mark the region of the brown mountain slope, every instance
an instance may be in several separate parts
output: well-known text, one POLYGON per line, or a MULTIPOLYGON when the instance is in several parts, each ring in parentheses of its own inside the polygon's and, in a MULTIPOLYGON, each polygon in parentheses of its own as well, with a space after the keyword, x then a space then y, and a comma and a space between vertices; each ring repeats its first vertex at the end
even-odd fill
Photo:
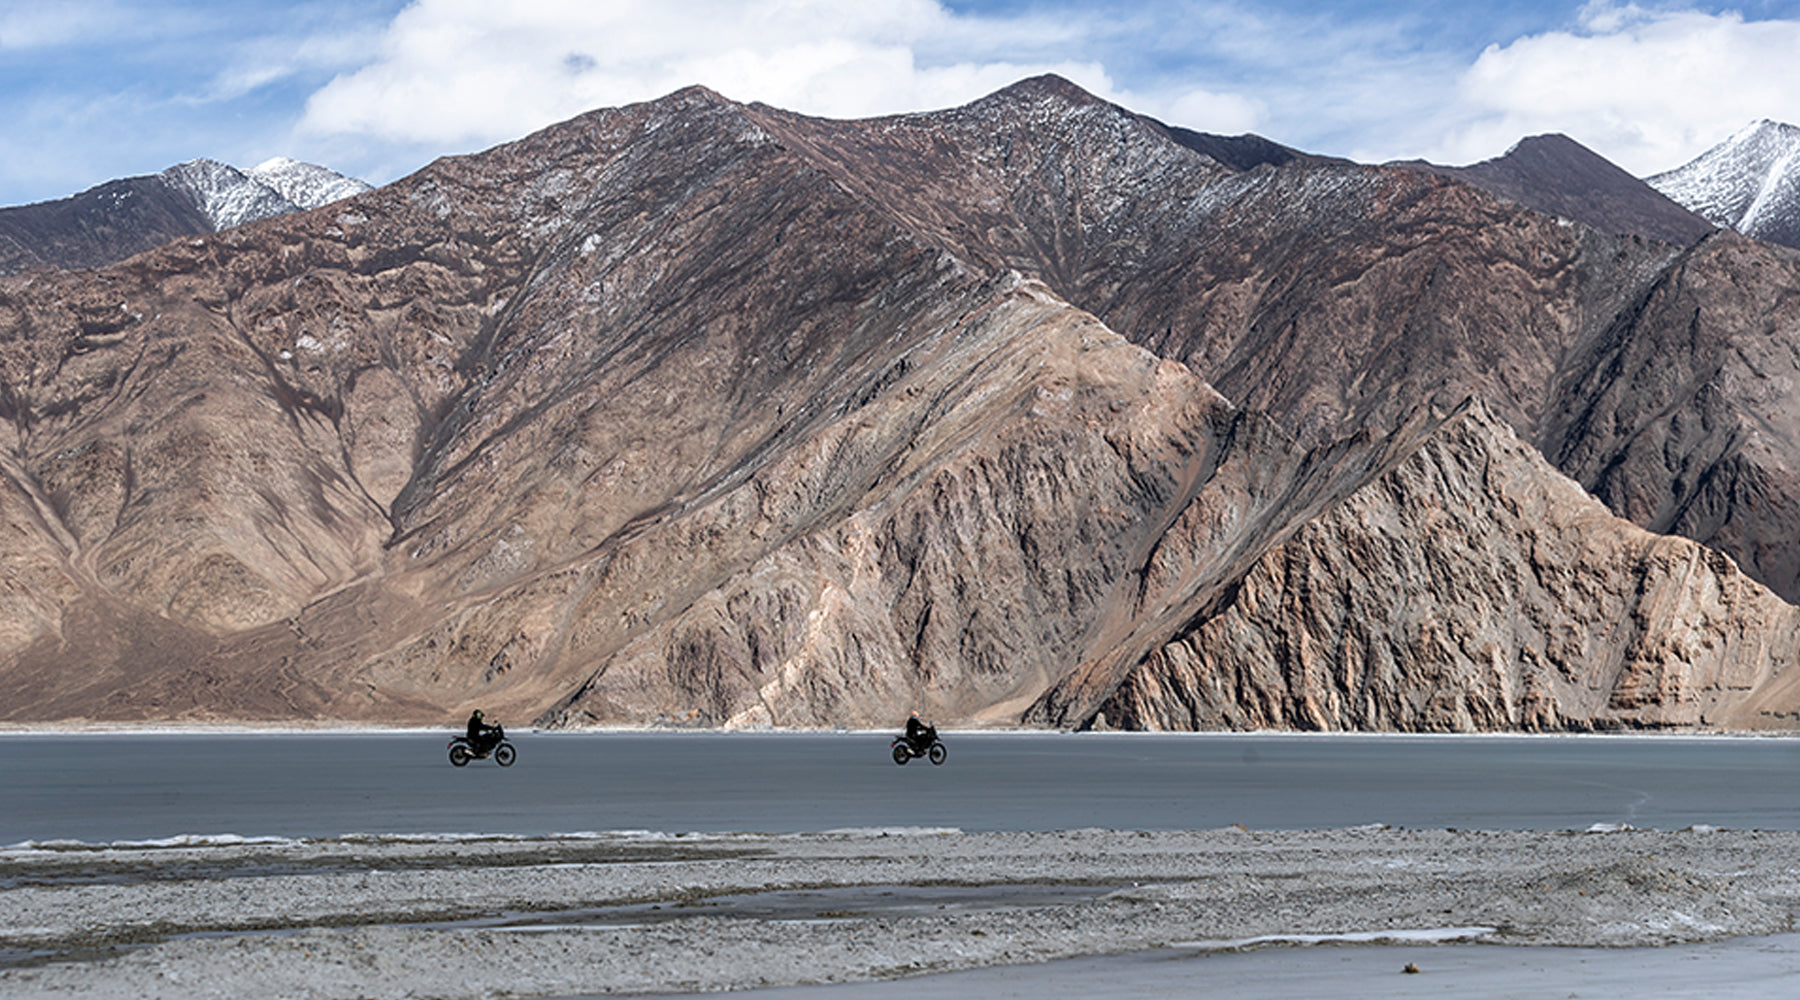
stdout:
POLYGON ((1602 329, 1642 294, 1680 252, 1678 248, 1607 237, 1495 199, 1480 189, 1420 172, 1307 158, 1240 171, 1175 143, 1162 127, 1052 78, 1038 78, 959 110, 861 122, 836 122, 752 108, 782 140, 830 165, 836 179, 960 256, 1031 274, 1137 343, 1192 366, 1234 401, 1273 415, 1310 446, 1364 425, 1389 429, 1423 400, 1451 408, 1471 394, 1487 399, 1512 423, 1535 427, 1571 346, 1602 329))
MULTIPOLYGON (((329 207, 176 243, 99 272, 0 280, 0 701, 7 719, 200 717, 435 721, 479 705, 510 720, 812 725, 884 723, 913 706, 952 720, 1010 721, 1067 676, 1084 692, 1056 717, 1075 723, 1148 658, 1222 614, 1265 555, 1416 454, 1452 390, 1490 393, 1508 420, 1539 419, 1547 399, 1506 390, 1566 369, 1569 336, 1592 351, 1636 345, 1625 303, 1648 302, 1678 251, 1574 230, 1441 178, 1304 159, 1237 170, 1172 141, 1160 127, 1050 81, 1033 81, 961 110, 873 123, 820 123, 690 90, 647 104, 595 113, 329 207), (1215 316, 1227 357, 1272 360, 1250 394, 1279 403, 1273 418, 1228 402, 1187 365, 1133 345, 1067 299, 1078 291, 1123 316, 1215 316)), ((1747 613, 1734 627, 1779 649, 1784 625, 1747 613)), ((1733 696, 1781 712, 1789 697, 1774 686, 1733 696)), ((1590 686, 1611 689, 1585 662, 1557 662, 1590 686)), ((1600 399, 1625 367, 1588 368, 1600 399)), ((1171 325, 1161 346, 1212 341, 1171 325)), ((1428 723, 1399 714, 1366 725, 1428 723)), ((1572 708, 1556 724, 1594 724, 1572 708)))
MULTIPOLYGON (((1197 380, 1131 349, 1119 363, 1126 396, 1063 405, 1074 363, 1047 367, 1039 341, 1085 337, 1068 307, 921 246, 756 129, 734 105, 697 90, 657 104, 594 116, 473 160, 453 161, 337 210, 259 225, 141 257, 93 282, 57 275, 8 286, 9 328, 26 332, 7 359, 19 508, 40 511, 66 578, 87 595, 61 606, 77 630, 38 628, 7 674, 13 716, 173 714, 392 716, 477 698, 508 713, 535 713, 777 549, 882 498, 871 489, 912 489, 1023 420, 1048 427, 1016 438, 1033 471, 1079 486, 1075 510, 1053 507, 1018 544, 1073 551, 1092 565, 1033 566, 1050 619, 1015 614, 965 574, 999 557, 972 538, 929 585, 961 597, 919 596, 888 633, 905 636, 906 655, 960 618, 953 652, 988 677, 948 687, 944 705, 974 704, 989 688, 1022 699, 1076 660, 1077 642, 1133 551, 1152 542, 1138 522, 1175 499, 1206 424, 1191 416, 1128 445, 1144 454, 1121 462, 1104 431, 1142 408, 1222 407, 1197 380), (1069 461, 1113 463, 1107 482, 1069 461)), ((723 677, 730 665, 710 656, 669 668, 723 677)), ((670 697, 712 707, 723 695, 691 684, 670 697)), ((981 508, 1020 499, 978 495, 981 508)))

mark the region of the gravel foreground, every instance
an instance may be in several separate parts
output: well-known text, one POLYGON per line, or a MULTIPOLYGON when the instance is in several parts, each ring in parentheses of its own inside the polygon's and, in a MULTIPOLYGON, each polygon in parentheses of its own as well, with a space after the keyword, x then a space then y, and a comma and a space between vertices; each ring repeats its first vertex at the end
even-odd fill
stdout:
POLYGON ((1315 832, 1229 830, 967 834, 954 831, 862 831, 786 836, 625 834, 546 838, 359 837, 329 840, 185 841, 138 845, 31 844, 0 852, 0 996, 343 998, 545 996, 680 993, 859 981, 1204 943, 1226 950, 1321 934, 1400 940, 1475 940, 1506 945, 1653 946, 1790 932, 1800 903, 1800 833, 1722 831, 1487 832, 1374 828, 1315 832))

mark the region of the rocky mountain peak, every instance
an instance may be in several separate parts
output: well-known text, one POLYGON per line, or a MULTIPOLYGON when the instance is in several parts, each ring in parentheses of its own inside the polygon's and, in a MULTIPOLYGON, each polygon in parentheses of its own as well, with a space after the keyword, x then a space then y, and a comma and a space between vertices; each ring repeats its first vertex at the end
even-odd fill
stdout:
POLYGON ((1052 72, 1022 79, 974 102, 975 106, 1017 104, 1028 104, 1051 101, 1071 106, 1084 106, 1109 104, 1063 76, 1052 72))
POLYGON ((1696 242, 1714 229, 1714 225, 1566 135, 1548 134, 1524 138, 1499 157, 1464 167, 1445 167, 1422 163, 1406 164, 1445 176, 1454 177, 1529 208, 1586 224, 1606 233, 1640 235, 1685 246, 1696 242))

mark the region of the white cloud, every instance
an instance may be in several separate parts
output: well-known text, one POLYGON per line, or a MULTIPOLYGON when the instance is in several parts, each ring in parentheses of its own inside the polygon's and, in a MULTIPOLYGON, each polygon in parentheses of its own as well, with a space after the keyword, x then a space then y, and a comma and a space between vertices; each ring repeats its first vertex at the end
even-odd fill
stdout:
POLYGON ((366 64, 379 54, 366 30, 358 31, 353 27, 311 32, 280 33, 241 39, 229 51, 219 53, 224 61, 198 92, 195 101, 229 101, 271 84, 308 73, 331 73, 366 64))
MULTIPOLYGON (((417 0, 390 23, 376 60, 336 79, 310 97, 300 129, 315 136, 361 136, 383 142, 463 146, 503 141, 592 109, 653 99, 691 84, 703 84, 731 98, 832 117, 854 117, 947 107, 973 100, 1028 75, 1056 72, 1101 96, 1119 99, 1113 81, 1098 61, 1066 54, 1079 48, 1076 27, 1030 16, 1007 20, 956 15, 934 0, 543 0, 417 0)), ((1240 131, 1257 118, 1256 105, 1235 95, 1195 91, 1135 105, 1139 110, 1177 109, 1193 127, 1212 127, 1216 119, 1240 131)))
POLYGON ((1540 34, 1487 48, 1461 78, 1441 141, 1425 155, 1441 162, 1462 163, 1496 155, 1525 135, 1564 132, 1639 176, 1672 169, 1758 117, 1800 122, 1800 75, 1793 70, 1800 48, 1800 20, 1750 21, 1733 12, 1713 14, 1690 10, 1652 10, 1597 1, 1584 8, 1579 31, 1540 34))
POLYGON ((109 33, 109 28, 120 20, 120 15, 109 2, 69 2, 53 4, 21 3, 0 11, 0 51, 46 48, 87 40, 98 33, 109 33))
POLYGON ((1266 105, 1261 101, 1236 94, 1194 89, 1175 95, 1172 99, 1158 100, 1151 98, 1148 104, 1128 105, 1169 122, 1202 131, 1224 134, 1240 134, 1254 131, 1260 127, 1266 115, 1266 105))

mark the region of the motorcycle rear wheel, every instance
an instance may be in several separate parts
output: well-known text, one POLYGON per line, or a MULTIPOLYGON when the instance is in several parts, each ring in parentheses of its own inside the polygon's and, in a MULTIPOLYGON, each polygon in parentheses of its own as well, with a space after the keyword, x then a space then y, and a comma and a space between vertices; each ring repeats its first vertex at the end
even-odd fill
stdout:
POLYGON ((892 748, 892 755, 894 762, 898 765, 904 766, 909 760, 911 755, 906 746, 902 744, 895 744, 892 748))
POLYGON ((455 767, 462 767, 467 765, 472 757, 468 748, 460 743, 449 747, 449 760, 455 767))

